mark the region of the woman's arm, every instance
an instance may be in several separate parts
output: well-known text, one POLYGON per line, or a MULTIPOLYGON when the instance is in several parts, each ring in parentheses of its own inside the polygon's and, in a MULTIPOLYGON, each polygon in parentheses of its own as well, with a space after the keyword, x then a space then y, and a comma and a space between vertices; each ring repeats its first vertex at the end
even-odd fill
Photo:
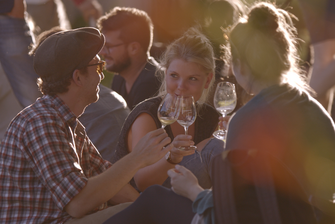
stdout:
POLYGON ((116 205, 122 203, 129 202, 133 202, 139 197, 139 193, 138 192, 134 187, 129 184, 126 184, 115 196, 108 201, 110 205, 116 205))

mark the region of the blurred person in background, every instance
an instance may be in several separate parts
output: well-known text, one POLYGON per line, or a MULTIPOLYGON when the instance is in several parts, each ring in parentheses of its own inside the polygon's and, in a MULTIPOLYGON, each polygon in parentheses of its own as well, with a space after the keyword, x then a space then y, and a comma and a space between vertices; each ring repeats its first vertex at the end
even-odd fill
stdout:
MULTIPOLYGON (((226 81, 234 83, 236 87, 237 99, 237 105, 232 113, 236 112, 239 108, 245 104, 251 97, 243 89, 237 82, 229 66, 222 58, 223 51, 222 46, 227 43, 227 36, 228 30, 240 17, 244 15, 245 11, 245 5, 239 0, 216 0, 209 3, 205 14, 205 18, 203 28, 204 33, 209 39, 212 43, 215 55, 215 80, 214 87, 220 82, 226 81)), ((214 91, 210 95, 208 104, 213 105, 214 91)))
POLYGON ((158 78, 155 74, 159 66, 155 59, 149 55, 153 39, 153 25, 151 20, 147 13, 139 9, 126 7, 116 7, 98 20, 98 27, 105 36, 106 40, 105 46, 99 54, 103 57, 106 62, 106 70, 115 73, 112 83, 112 89, 118 93, 126 100, 128 107, 132 110, 136 105, 144 100, 156 95, 160 86, 160 82, 158 78))
MULTIPOLYGON (((26 0, 27 6, 27 11, 32 18, 33 21, 36 28, 35 32, 38 34, 42 32, 50 29, 56 26, 58 26, 64 29, 69 29, 73 26, 72 22, 68 19, 68 13, 66 8, 67 4, 66 5, 60 0, 26 0)), ((73 5, 74 3, 75 8, 79 10, 84 21, 88 26, 95 26, 97 19, 102 15, 103 11, 102 7, 98 0, 72 0, 73 5)))
POLYGON ((28 54, 29 50, 29 47, 34 41, 32 33, 25 19, 26 5, 24 0, 4 0, 0 2, 0 30, 3 30, 0 34, 0 62, 12 89, 18 101, 23 108, 28 106, 33 103, 41 95, 39 91, 36 83, 38 76, 33 68, 33 58, 28 54))
POLYGON ((335 111, 332 110, 335 98, 335 21, 335 1, 331 0, 299 0, 305 23, 309 33, 311 45, 312 58, 310 76, 310 85, 316 92, 316 98, 326 109, 331 115, 333 112, 333 120, 335 117, 335 111))

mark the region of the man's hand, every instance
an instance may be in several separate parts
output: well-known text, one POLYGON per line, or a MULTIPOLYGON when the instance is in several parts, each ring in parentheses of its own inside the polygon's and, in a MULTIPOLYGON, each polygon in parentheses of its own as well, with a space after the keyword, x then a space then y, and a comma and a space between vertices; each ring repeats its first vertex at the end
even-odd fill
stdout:
POLYGON ((160 129, 155 130, 148 133, 140 140, 130 154, 134 156, 139 163, 142 163, 141 168, 148 166, 155 163, 163 157, 164 157, 166 153, 172 149, 172 144, 168 145, 171 141, 164 129, 160 128, 160 129), (163 147, 166 146, 165 148, 163 147))
POLYGON ((172 190, 176 193, 180 195, 188 198, 193 201, 194 201, 199 193, 203 191, 203 188, 201 188, 196 177, 195 177, 193 173, 184 167, 176 164, 175 169, 170 169, 168 172, 169 177, 170 175, 171 180, 172 190))

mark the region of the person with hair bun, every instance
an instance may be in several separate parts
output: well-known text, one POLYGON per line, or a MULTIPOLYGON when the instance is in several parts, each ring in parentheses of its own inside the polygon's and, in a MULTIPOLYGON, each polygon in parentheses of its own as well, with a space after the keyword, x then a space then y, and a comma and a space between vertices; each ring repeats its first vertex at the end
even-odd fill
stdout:
POLYGON ((158 96, 144 101, 135 107, 131 112, 125 122, 122 129, 112 162, 115 162, 131 152, 142 137, 147 133, 162 126, 157 116, 157 111, 163 97, 168 93, 177 96, 193 96, 197 107, 197 117, 195 121, 189 128, 189 135, 185 135, 183 127, 176 122, 166 127, 165 128, 169 136, 173 141, 174 148, 170 151, 170 155, 154 164, 138 171, 130 183, 140 191, 144 191, 149 186, 157 184, 170 188, 170 179, 168 178, 167 171, 175 166, 175 164, 181 164, 191 170, 197 177, 202 188, 211 188, 210 167, 210 163, 213 156, 221 153, 223 149, 223 145, 222 141, 214 140, 209 141, 219 122, 219 114, 213 107, 206 104, 208 95, 213 85, 213 77, 215 64, 213 54, 213 49, 208 39, 196 28, 190 28, 184 35, 170 44, 164 54, 161 60, 161 69, 158 70, 162 84, 158 96), (177 147, 193 145, 197 145, 199 151, 190 150, 182 151, 177 147))
POLYGON ((335 187, 334 183, 335 165, 335 126, 328 113, 311 95, 311 89, 306 83, 297 65, 295 30, 288 13, 270 3, 259 2, 254 4, 249 10, 246 17, 241 19, 230 31, 227 51, 233 72, 239 84, 249 93, 256 95, 232 116, 229 122, 225 150, 230 150, 213 159, 214 163, 213 190, 205 190, 201 188, 193 174, 182 165, 168 171, 175 194, 156 186, 144 191, 132 205, 109 219, 107 223, 136 223, 130 219, 145 219, 145 223, 230 223, 286 223, 333 223, 334 210, 333 197, 335 187), (242 166, 245 162, 255 161, 269 165, 271 170, 259 170, 253 174, 254 167, 245 168, 249 166, 242 166), (263 174, 271 172, 274 181, 269 183, 263 174), (242 154, 247 151, 246 157, 234 158, 229 156, 242 154), (217 161, 227 165, 217 170, 217 161), (284 177, 291 177, 290 181, 282 181, 284 177), (228 172, 230 181, 226 183, 228 172), (279 172, 271 168, 279 168, 279 172), (233 167, 243 167, 238 170, 233 167), (251 173, 251 179, 246 178, 251 173), (268 161, 277 161, 272 164, 268 161), (252 182, 256 178, 258 182, 252 182))
MULTIPOLYGON (((255 96, 230 119, 225 149, 255 149, 266 152, 279 159, 293 174, 302 187, 311 205, 317 210, 321 210, 323 215, 317 217, 322 221, 329 215, 334 217, 334 210, 333 197, 335 185, 327 181, 334 178, 335 170, 335 125, 328 113, 314 97, 315 93, 307 83, 307 78, 298 65, 296 30, 293 26, 290 16, 287 12, 268 3, 259 3, 251 8, 247 18, 239 22, 232 29, 229 36, 230 52, 233 72, 239 84, 249 93, 255 96)), ((305 215, 291 207, 297 219, 301 219, 305 215)), ((280 207, 280 211, 284 214, 289 214, 289 204, 286 208, 280 207)))

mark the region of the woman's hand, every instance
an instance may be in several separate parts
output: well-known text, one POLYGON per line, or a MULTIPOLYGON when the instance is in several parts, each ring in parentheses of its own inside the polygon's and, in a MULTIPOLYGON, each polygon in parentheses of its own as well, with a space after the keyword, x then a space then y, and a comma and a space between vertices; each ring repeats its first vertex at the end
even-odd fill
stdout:
POLYGON ((198 183, 198 181, 194 174, 190 171, 184 167, 179 165, 176 165, 174 169, 172 169, 168 170, 168 175, 171 179, 172 190, 176 193, 180 195, 188 198, 193 201, 194 201, 199 193, 203 191, 203 190, 198 183))
POLYGON ((180 135, 176 136, 171 144, 174 146, 170 152, 171 154, 170 156, 173 163, 177 163, 181 162, 184 156, 188 156, 189 155, 194 154, 195 151, 193 150, 188 150, 184 151, 177 149, 180 147, 185 146, 189 146, 194 145, 194 142, 190 139, 192 139, 192 136, 190 135, 180 135))

